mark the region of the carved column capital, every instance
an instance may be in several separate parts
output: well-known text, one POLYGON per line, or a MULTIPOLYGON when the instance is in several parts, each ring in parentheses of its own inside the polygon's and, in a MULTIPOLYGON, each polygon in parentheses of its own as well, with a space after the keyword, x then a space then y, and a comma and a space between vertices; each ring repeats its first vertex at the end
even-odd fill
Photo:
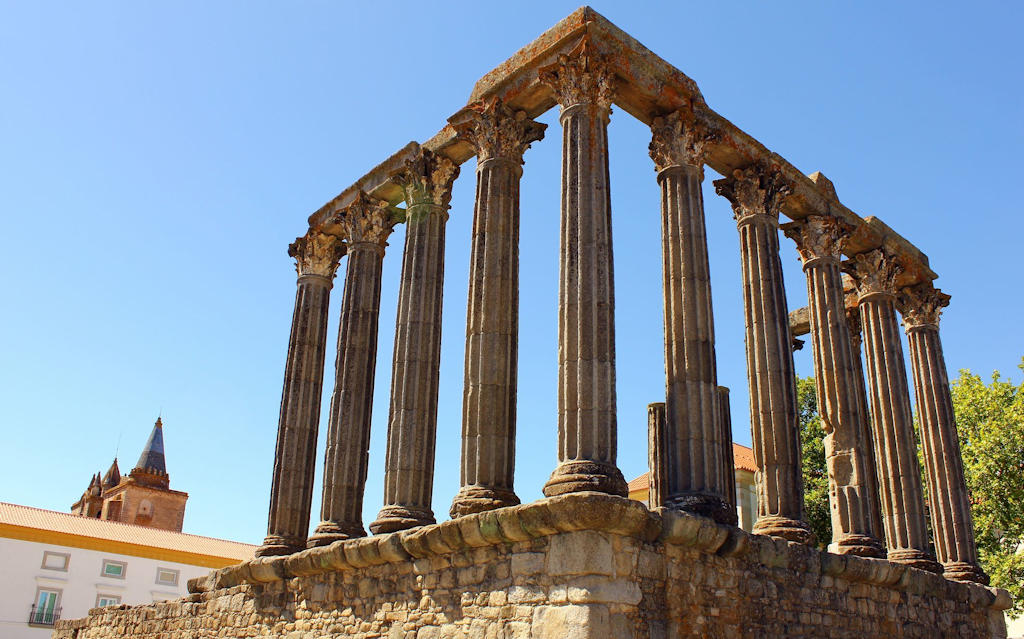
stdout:
POLYGON ((430 204, 447 209, 450 204, 453 183, 459 173, 459 166, 447 157, 436 154, 426 149, 420 149, 417 156, 407 161, 403 167, 393 178, 404 190, 406 204, 410 207, 425 204, 430 204))
POLYGON ((586 39, 569 54, 561 54, 557 63, 538 69, 538 80, 553 90, 560 105, 565 109, 582 104, 589 104, 609 109, 614 99, 614 74, 607 61, 606 57, 592 50, 591 44, 586 39))
POLYGON ((765 162, 758 162, 744 169, 735 169, 731 176, 714 181, 714 185, 717 193, 730 201, 738 224, 757 217, 770 219, 777 222, 781 205, 792 192, 792 188, 781 175, 765 162))
POLYGON ((329 280, 333 280, 341 258, 345 255, 346 245, 339 237, 312 230, 306 234, 296 239, 288 248, 288 255, 296 259, 296 269, 299 277, 316 276, 329 280))
POLYGON ((355 201, 338 214, 334 220, 341 228, 350 251, 360 244, 369 244, 378 246, 382 252, 387 245, 387 240, 396 224, 400 221, 398 213, 387 202, 370 196, 361 190, 355 201))
POLYGON ((822 215, 812 215, 797 221, 781 225, 782 229, 786 236, 795 241, 797 249, 805 268, 809 268, 815 262, 822 259, 839 260, 848 232, 848 227, 836 218, 822 215))
POLYGON ((699 167, 703 176, 703 169, 706 145, 717 140, 719 136, 708 128, 699 118, 694 109, 680 109, 665 116, 656 118, 652 124, 652 140, 649 146, 650 155, 658 172, 672 166, 686 165, 699 167))
POLYGON ((950 296, 935 287, 929 282, 910 287, 903 288, 898 296, 897 301, 907 331, 917 328, 928 327, 937 327, 943 308, 949 305, 950 296))
POLYGON ((467 142, 475 148, 480 163, 490 159, 504 159, 519 165, 523 164, 523 155, 531 143, 543 139, 547 125, 529 119, 524 111, 511 109, 498 98, 473 103, 449 118, 458 138, 467 142))
POLYGON ((857 254, 842 264, 843 270, 852 276, 858 297, 861 301, 870 296, 878 295, 895 296, 897 292, 896 287, 896 279, 903 269, 892 256, 887 254, 881 249, 876 249, 865 253, 857 254))

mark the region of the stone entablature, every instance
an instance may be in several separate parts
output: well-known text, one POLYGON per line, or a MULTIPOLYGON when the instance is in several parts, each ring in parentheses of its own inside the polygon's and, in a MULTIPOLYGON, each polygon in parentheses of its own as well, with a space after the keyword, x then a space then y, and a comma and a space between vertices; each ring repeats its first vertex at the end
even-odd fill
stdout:
POLYGON ((745 532, 701 517, 664 509, 651 511, 636 501, 594 493, 576 493, 468 516, 414 530, 340 542, 285 557, 262 557, 189 582, 190 596, 180 601, 143 607, 94 609, 87 619, 58 622, 55 639, 270 636, 304 638, 329 636, 445 638, 485 636, 534 639, 741 636, 823 636, 854 639, 951 636, 973 638, 1005 637, 1001 611, 1010 604, 1006 592, 980 585, 956 583, 933 574, 883 560, 820 552, 803 545, 745 532))

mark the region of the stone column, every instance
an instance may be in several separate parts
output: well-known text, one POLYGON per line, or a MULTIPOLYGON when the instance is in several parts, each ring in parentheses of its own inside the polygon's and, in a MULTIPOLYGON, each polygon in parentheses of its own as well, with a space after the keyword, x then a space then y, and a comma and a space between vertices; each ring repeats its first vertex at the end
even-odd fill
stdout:
POLYGON ((627 485, 615 463, 617 446, 614 329, 614 288, 608 167, 607 126, 613 94, 613 74, 606 62, 585 43, 570 55, 562 55, 557 63, 539 70, 540 81, 552 90, 561 108, 560 119, 563 129, 559 307, 559 380, 558 465, 543 489, 546 496, 582 491, 597 491, 626 497, 627 485))
POLYGON ((889 560, 936 572, 942 571, 930 554, 924 511, 924 504, 912 422, 910 399, 895 306, 896 278, 902 268, 879 248, 868 253, 860 254, 844 264, 844 268, 852 275, 856 284, 862 323, 868 385, 871 398, 872 427, 883 522, 885 530, 889 560))
POLYGON ((307 235, 299 238, 289 246, 289 255, 295 258, 298 276, 296 297, 288 348, 278 428, 268 521, 268 535, 255 553, 259 556, 289 554, 305 548, 310 516, 325 352, 330 292, 336 270, 345 251, 345 245, 339 238, 311 230, 307 235))
MULTIPOLYGON (((855 291, 846 292, 846 309, 845 318, 850 335, 851 345, 854 361, 855 382, 862 420, 862 430, 867 436, 863 443, 872 471, 876 490, 874 498, 876 505, 872 527, 875 531, 884 536, 884 529, 879 489, 880 483, 874 445, 873 428, 871 421, 871 412, 869 406, 862 353, 862 324, 855 291)), ((844 278, 849 278, 848 274, 844 274, 844 278)))
POLYGON ((453 502, 450 513, 452 517, 518 504, 519 500, 514 491, 514 479, 518 337, 518 315, 519 187, 524 153, 531 143, 542 138, 546 126, 528 119, 523 111, 513 111, 497 100, 468 107, 450 119, 459 137, 473 145, 477 154, 477 189, 473 225, 470 268, 462 432, 461 487, 453 502))
POLYGON ((649 479, 649 508, 655 508, 664 506, 664 500, 666 479, 665 474, 666 466, 664 462, 665 434, 665 403, 659 402, 648 404, 648 443, 649 479))
POLYGON ((692 111, 682 110, 654 120, 650 153, 657 169, 661 195, 665 350, 666 358, 666 450, 661 462, 666 466, 665 505, 724 522, 735 522, 735 512, 728 504, 723 466, 725 455, 718 415, 717 381, 712 303, 702 189, 704 146, 713 137, 697 120, 692 111))
POLYGON ((726 500, 732 510, 732 517, 728 524, 738 525, 735 464, 732 436, 731 409, 729 399, 730 391, 729 387, 719 386, 717 389, 719 410, 718 415, 720 426, 724 457, 723 472, 723 484, 725 488, 726 500))
POLYGON ((309 546, 323 546, 338 540, 364 536, 362 509, 367 472, 376 361, 382 265, 387 240, 398 218, 390 206, 361 192, 354 203, 347 208, 336 221, 342 229, 349 250, 339 328, 334 391, 331 400, 324 469, 321 521, 309 542, 309 546))
POLYGON ((875 471, 859 394, 856 364, 846 314, 840 267, 840 256, 845 230, 837 219, 823 216, 812 216, 783 226, 786 234, 796 242, 807 278, 810 326, 819 413, 825 433, 824 444, 828 473, 831 518, 833 535, 829 550, 836 553, 875 557, 883 557, 882 530, 874 528, 878 507, 875 471))
POLYGON ((979 565, 969 502, 945 362, 938 327, 941 309, 949 304, 949 297, 928 283, 904 289, 899 301, 909 342, 924 462, 928 482, 932 530, 937 558, 944 565, 944 576, 950 579, 988 584, 988 577, 979 565))
POLYGON ((452 184, 460 169, 451 160, 423 149, 395 178, 405 191, 407 225, 397 314, 385 472, 384 505, 369 529, 374 533, 387 533, 435 522, 431 506, 436 434, 438 380, 439 376, 445 233, 452 184))
POLYGON ((715 182, 717 192, 730 200, 737 223, 740 238, 746 332, 745 336, 754 458, 757 466, 758 518, 752 532, 784 538, 799 543, 814 544, 813 534, 803 519, 803 500, 801 460, 794 367, 782 270, 779 254, 778 226, 779 206, 792 190, 767 164, 756 164, 715 182))

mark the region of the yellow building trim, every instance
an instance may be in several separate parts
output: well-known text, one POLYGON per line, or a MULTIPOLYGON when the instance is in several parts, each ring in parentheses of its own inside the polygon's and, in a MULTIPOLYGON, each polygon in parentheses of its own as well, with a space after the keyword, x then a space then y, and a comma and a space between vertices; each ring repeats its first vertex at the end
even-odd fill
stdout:
POLYGON ((40 543, 72 547, 154 559, 164 561, 201 566, 215 569, 239 563, 244 560, 196 553, 173 549, 162 548, 41 529, 0 523, 0 537, 15 539, 40 543))

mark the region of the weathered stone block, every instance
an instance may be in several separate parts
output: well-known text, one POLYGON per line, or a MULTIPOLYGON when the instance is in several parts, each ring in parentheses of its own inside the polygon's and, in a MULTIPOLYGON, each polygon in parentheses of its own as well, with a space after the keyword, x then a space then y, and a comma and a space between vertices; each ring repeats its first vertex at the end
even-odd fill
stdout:
POLYGON ((595 531, 580 531, 553 537, 551 550, 548 555, 547 569, 551 575, 576 575, 595 574, 610 575, 614 574, 614 560, 611 540, 606 534, 595 531))
POLYGON ((535 612, 533 620, 533 634, 536 639, 594 639, 612 636, 608 608, 602 605, 566 605, 562 606, 541 606, 535 612))

